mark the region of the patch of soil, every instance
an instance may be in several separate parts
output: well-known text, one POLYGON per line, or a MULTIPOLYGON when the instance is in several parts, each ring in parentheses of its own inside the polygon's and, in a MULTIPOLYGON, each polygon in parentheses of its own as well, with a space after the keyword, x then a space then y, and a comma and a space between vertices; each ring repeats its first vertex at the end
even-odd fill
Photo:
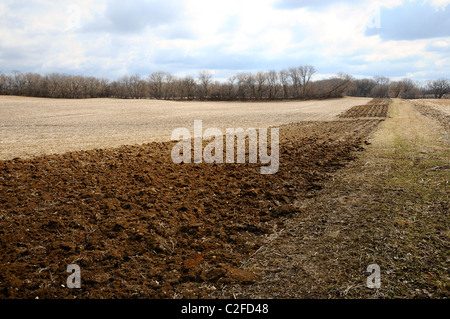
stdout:
POLYGON ((362 148, 365 138, 382 120, 362 119, 325 122, 307 122, 280 126, 280 170, 274 175, 260 175, 261 164, 175 164, 170 157, 174 142, 153 143, 109 149, 99 149, 0 162, 0 298, 208 298, 211 292, 226 284, 249 284, 258 280, 258 275, 239 268, 243 260, 259 249, 266 238, 283 227, 280 217, 302 214, 302 210, 295 204, 299 198, 314 197, 335 170, 352 160, 362 148), (70 274, 65 270, 70 263, 81 267, 81 289, 68 289, 65 282, 70 274))
POLYGON ((362 105, 356 106, 340 114, 338 118, 359 118, 363 117, 378 118, 387 118, 390 101, 389 99, 383 99, 375 98, 366 105, 362 105))

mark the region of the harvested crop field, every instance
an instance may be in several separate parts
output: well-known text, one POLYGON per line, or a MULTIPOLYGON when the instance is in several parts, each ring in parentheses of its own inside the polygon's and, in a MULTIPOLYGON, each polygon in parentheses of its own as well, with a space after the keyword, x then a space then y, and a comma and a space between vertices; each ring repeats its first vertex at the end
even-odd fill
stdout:
POLYGON ((363 148, 369 136, 383 120, 378 118, 366 118, 325 121, 304 121, 280 126, 280 167, 276 175, 260 175, 261 164, 175 164, 171 159, 171 152, 174 142, 153 142, 141 145, 73 152, 57 155, 48 155, 27 159, 0 161, 0 251, 0 298, 208 298, 230 284, 247 285, 259 281, 259 274, 242 268, 242 263, 264 245, 268 237, 284 228, 283 219, 303 214, 299 204, 303 199, 314 198, 335 171, 354 159, 363 148), (65 267, 70 264, 78 264, 82 271, 82 289, 67 289, 65 285, 68 274, 65 267))
POLYGON ((369 102, 370 98, 349 98, 333 100, 315 101, 263 102, 257 103, 235 102, 186 102, 151 100, 90 99, 86 100, 31 98, 8 96, 0 96, 0 160, 73 151, 115 147, 159 141, 167 141, 171 139, 171 133, 175 128, 184 127, 191 129, 195 120, 202 120, 204 127, 214 127, 222 130, 226 128, 249 127, 261 128, 301 121, 327 121, 354 106, 369 102))

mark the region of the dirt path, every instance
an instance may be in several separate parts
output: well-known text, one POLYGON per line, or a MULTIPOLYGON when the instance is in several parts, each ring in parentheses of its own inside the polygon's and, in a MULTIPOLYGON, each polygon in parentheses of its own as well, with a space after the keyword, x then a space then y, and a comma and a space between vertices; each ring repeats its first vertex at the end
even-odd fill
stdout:
POLYGON ((436 298, 449 297, 450 280, 448 271, 449 263, 449 170, 450 156, 449 147, 438 124, 415 110, 412 104, 405 101, 395 100, 390 109, 390 118, 381 124, 379 129, 374 135, 370 145, 358 160, 333 175, 317 197, 308 200, 301 198, 295 205, 303 212, 294 218, 286 218, 282 230, 267 237, 266 242, 254 255, 242 264, 242 268, 259 274, 262 280, 249 286, 235 285, 226 287, 214 296, 237 298, 436 298), (372 264, 380 265, 381 272, 381 289, 367 289, 367 267, 372 264))

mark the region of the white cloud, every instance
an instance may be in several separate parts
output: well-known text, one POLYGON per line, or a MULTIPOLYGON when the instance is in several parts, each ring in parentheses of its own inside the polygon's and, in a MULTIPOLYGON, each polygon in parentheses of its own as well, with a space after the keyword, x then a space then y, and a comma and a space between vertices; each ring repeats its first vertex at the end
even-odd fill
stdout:
POLYGON ((446 6, 450 5, 450 0, 426 0, 424 1, 430 3, 430 4, 438 9, 442 9, 442 10, 446 8, 446 6))
MULTIPOLYGON (((378 35, 367 35, 366 30, 376 19, 380 8, 394 8, 406 5, 411 0, 349 1, 323 1, 318 5, 311 1, 283 1, 285 6, 281 9, 279 0, 236 0, 222 1, 200 0, 172 0, 158 3, 153 0, 120 2, 115 0, 89 1, 54 1, 1 1, 0 6, 0 70, 7 72, 16 69, 24 71, 77 73, 113 78, 126 74, 139 73, 144 74, 157 70, 165 70, 173 73, 196 75, 199 70, 208 68, 216 71, 217 77, 243 70, 260 70, 277 69, 300 64, 314 64, 321 74, 332 74, 339 71, 364 73, 368 75, 372 72, 385 73, 397 72, 432 76, 438 67, 441 72, 450 72, 445 63, 448 55, 449 37, 435 39, 387 41, 378 35), (392 68, 394 61, 411 59, 408 69, 392 68)), ((446 0, 430 0, 431 4, 441 11, 450 2, 446 0)))
POLYGON ((449 47, 450 46, 450 42, 448 39, 447 41, 443 40, 440 40, 435 42, 432 44, 436 47, 445 48, 445 47, 449 47))

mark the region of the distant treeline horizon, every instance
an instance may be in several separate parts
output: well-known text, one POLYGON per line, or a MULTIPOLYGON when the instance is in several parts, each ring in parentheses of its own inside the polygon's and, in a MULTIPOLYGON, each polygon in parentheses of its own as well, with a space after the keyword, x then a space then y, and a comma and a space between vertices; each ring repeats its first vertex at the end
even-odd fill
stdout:
POLYGON ((114 81, 98 77, 52 73, 43 75, 36 73, 23 73, 19 71, 14 71, 10 74, 0 73, 0 95, 10 95, 53 98, 101 98, 187 100, 240 101, 305 100, 318 99, 341 98, 345 96, 383 98, 402 98, 406 99, 427 98, 450 98, 450 80, 443 78, 421 84, 408 78, 398 81, 391 81, 388 77, 376 76, 372 78, 356 79, 347 74, 340 73, 330 78, 312 81, 312 77, 316 72, 314 66, 305 65, 277 71, 242 72, 229 77, 224 83, 213 79, 213 74, 208 71, 201 71, 196 78, 190 76, 178 77, 163 71, 154 72, 146 76, 135 75, 129 76, 123 76, 114 81))

